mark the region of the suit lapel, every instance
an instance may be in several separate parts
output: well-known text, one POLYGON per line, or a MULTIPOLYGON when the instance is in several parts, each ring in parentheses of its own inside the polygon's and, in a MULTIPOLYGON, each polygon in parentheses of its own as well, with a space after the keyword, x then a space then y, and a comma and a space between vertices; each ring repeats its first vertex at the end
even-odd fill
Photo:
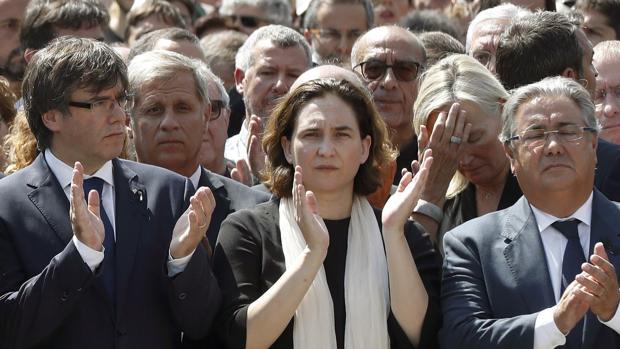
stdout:
POLYGON ((140 183, 137 174, 130 169, 124 166, 118 159, 113 159, 113 170, 115 190, 116 252, 116 268, 115 270, 117 286, 117 308, 121 313, 124 306, 133 269, 134 261, 143 227, 143 223, 148 215, 147 204, 147 194, 144 185, 140 183))
POLYGON ((219 180, 216 176, 213 176, 203 168, 199 182, 199 187, 205 186, 210 188, 214 196, 216 204, 207 232, 207 237, 211 246, 215 246, 216 239, 222 222, 230 212, 230 207, 231 203, 228 197, 226 189, 223 182, 219 180))
POLYGON ((31 171, 27 173, 26 184, 33 189, 28 192, 27 196, 40 212, 63 245, 67 244, 73 236, 69 215, 69 202, 63 190, 58 181, 49 168, 44 158, 43 152, 32 163, 31 171))
MULTIPOLYGON (((620 212, 617 206, 604 197, 599 191, 595 189, 593 194, 591 228, 589 254, 590 256, 593 252, 594 245, 598 242, 603 242, 606 248, 611 263, 615 266, 616 270, 620 270, 620 228, 620 212)), ((595 315, 590 310, 587 314, 585 325, 585 334, 582 348, 594 348, 595 342, 602 325, 595 315)))
POLYGON ((506 239, 507 244, 504 250, 504 254, 506 261, 509 266, 516 284, 516 288, 527 307, 526 313, 533 313, 555 305, 555 299, 550 279, 544 250, 534 215, 526 199, 522 197, 516 204, 509 209, 501 235, 506 239))

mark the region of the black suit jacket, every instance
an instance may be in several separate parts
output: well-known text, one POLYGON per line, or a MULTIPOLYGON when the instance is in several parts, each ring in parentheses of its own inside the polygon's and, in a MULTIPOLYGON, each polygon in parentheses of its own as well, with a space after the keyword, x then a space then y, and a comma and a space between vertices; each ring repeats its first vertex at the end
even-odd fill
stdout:
POLYGON ((253 207, 260 203, 268 201, 271 195, 255 190, 234 180, 211 172, 203 168, 199 181, 198 186, 201 187, 205 186, 210 188, 215 198, 216 204, 207 233, 208 240, 211 246, 215 246, 219 232, 221 224, 230 213, 243 209, 253 207))
POLYGON ((103 290, 99 278, 101 267, 93 273, 83 261, 71 240, 73 236, 69 216, 69 201, 41 154, 33 164, 0 182, 0 298, 0 348, 174 348, 180 346, 181 332, 190 337, 205 336, 220 303, 220 292, 211 270, 206 252, 202 246, 198 247, 184 271, 173 278, 168 278, 166 268, 173 226, 187 206, 192 189, 189 181, 169 171, 151 166, 115 159, 113 164, 114 188, 115 192, 117 307, 113 309, 103 290))
MULTIPOLYGON (((556 303, 548 271, 546 257, 534 215, 526 199, 522 197, 511 207, 469 221, 448 232, 444 237, 445 256, 442 286, 442 308, 444 325, 440 333, 441 348, 449 349, 533 348, 534 328, 538 312, 552 306, 556 303)), ((590 255, 596 242, 604 242, 608 250, 617 251, 620 246, 620 208, 595 189, 592 206, 592 220, 590 240, 590 255)), ((620 337, 611 329, 599 322, 590 311, 586 319, 586 335, 581 349, 620 348, 620 337)), ((620 272, 620 255, 616 252, 608 255, 617 272, 620 272)))
MULTIPOLYGON (((281 244, 279 224, 279 199, 274 199, 251 210, 243 210, 230 215, 223 224, 213 258, 214 271, 222 289, 224 298, 222 308, 214 329, 229 348, 246 348, 246 328, 247 310, 249 305, 269 289, 281 276, 285 271, 285 262, 281 244)), ((439 291, 440 258, 428 236, 419 225, 409 222, 405 227, 405 235, 420 275, 429 295, 429 304, 423 326, 420 348, 435 348, 437 328, 440 322, 437 298, 439 291)), ((392 348, 414 348, 391 312, 388 321, 388 331, 390 335, 392 348)), ((273 349, 293 348, 293 319, 271 347, 273 349)), ((381 213, 376 210, 378 220, 381 213)))
POLYGON ((615 144, 605 141, 600 138, 597 147, 597 164, 595 174, 595 185, 609 200, 620 202, 620 145, 615 144))

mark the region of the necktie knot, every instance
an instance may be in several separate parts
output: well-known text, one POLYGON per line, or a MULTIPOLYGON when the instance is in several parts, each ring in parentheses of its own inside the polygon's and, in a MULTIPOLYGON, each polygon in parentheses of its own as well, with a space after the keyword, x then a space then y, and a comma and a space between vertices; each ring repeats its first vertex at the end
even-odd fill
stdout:
POLYGON ((552 224, 552 226, 563 234, 568 240, 575 239, 579 240, 578 229, 578 224, 581 222, 577 219, 571 219, 569 220, 561 221, 557 221, 552 224))
POLYGON ((83 185, 84 192, 86 200, 88 200, 88 195, 91 190, 96 190, 101 198, 102 192, 103 187, 104 183, 103 179, 96 177, 90 177, 92 178, 85 179, 83 185))

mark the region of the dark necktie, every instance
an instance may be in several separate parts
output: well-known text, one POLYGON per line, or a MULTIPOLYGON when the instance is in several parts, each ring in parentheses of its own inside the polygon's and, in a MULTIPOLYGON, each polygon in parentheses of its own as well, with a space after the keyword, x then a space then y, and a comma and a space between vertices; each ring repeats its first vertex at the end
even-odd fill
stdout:
MULTIPOLYGON (((577 274, 581 273, 581 265, 586 261, 580 241, 577 227, 580 222, 577 218, 565 221, 557 221, 551 225, 563 234, 568 240, 563 258, 562 267, 562 273, 561 294, 563 294, 568 285, 574 280, 577 274)), ((570 332, 567 337, 565 348, 578 349, 581 347, 584 321, 582 318, 570 332)))
POLYGON ((105 249, 104 254, 104 259, 102 263, 102 278, 104 287, 113 306, 115 305, 116 296, 115 295, 116 288, 115 269, 115 246, 114 231, 103 205, 102 198, 102 191, 104 182, 101 178, 91 177, 91 178, 84 180, 84 190, 86 201, 90 190, 95 190, 99 193, 100 203, 100 215, 104 226, 105 234, 103 245, 105 249))

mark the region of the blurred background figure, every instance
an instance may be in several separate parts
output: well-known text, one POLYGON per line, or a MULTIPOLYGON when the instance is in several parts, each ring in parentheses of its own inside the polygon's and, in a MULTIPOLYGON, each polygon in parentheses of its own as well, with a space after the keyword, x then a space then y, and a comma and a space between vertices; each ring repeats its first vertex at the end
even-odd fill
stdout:
POLYGON ((7 155, 4 146, 5 140, 16 114, 14 104, 16 100, 15 95, 13 94, 8 80, 0 77, 0 173, 4 172, 7 164, 7 155))
POLYGON ((131 47, 142 36, 155 30, 172 27, 187 29, 190 27, 177 7, 166 1, 162 0, 146 0, 133 6, 127 16, 127 26, 124 37, 127 44, 131 47))
POLYGON ((459 40, 461 36, 458 28, 453 19, 449 17, 445 14, 437 10, 416 10, 409 11, 409 14, 401 20, 400 25, 405 27, 417 34, 424 32, 437 31, 443 32, 459 40))
POLYGON ((435 31, 430 32, 424 32, 419 34, 418 36, 425 48, 427 59, 427 67, 430 67, 442 59, 452 54, 465 54, 465 48, 462 43, 453 37, 443 32, 435 31))
POLYGON ((219 10, 219 15, 226 21, 227 25, 249 35, 258 28, 269 24, 278 24, 286 26, 292 26, 292 12, 290 3, 286 0, 223 0, 219 10))
POLYGON ((467 31, 465 48, 468 55, 479 61, 483 65, 490 71, 495 74, 496 70, 496 52, 498 45, 500 36, 511 22, 513 18, 529 13, 529 11, 511 4, 503 4, 496 7, 490 8, 482 11, 477 14, 469 26, 467 31))
POLYGON ((602 41, 620 39, 620 0, 578 0, 575 5, 575 9, 583 14, 583 19, 582 28, 590 41, 595 45, 602 41))
POLYGON ((593 63, 598 73, 596 80, 596 89, 594 95, 594 101, 596 108, 596 115, 601 126, 600 137, 612 143, 620 144, 620 41, 615 40, 611 41, 603 41, 594 47, 593 63))
POLYGON ((375 25, 380 26, 399 23, 404 16, 409 12, 410 7, 409 0, 374 0, 375 25))
POLYGON ((304 15, 303 28, 304 36, 312 48, 312 58, 314 64, 340 64, 347 65, 350 61, 351 50, 354 43, 363 33, 373 27, 374 15, 371 0, 313 0, 304 15))
POLYGON ((9 82, 12 93, 17 97, 21 97, 21 82, 26 66, 19 40, 21 27, 23 22, 25 9, 28 2, 27 0, 0 0, 0 76, 3 76, 9 82))
POLYGON ((215 74, 223 81, 226 91, 230 91, 234 89, 235 85, 234 75, 235 67, 235 57, 239 49, 248 37, 246 34, 233 30, 226 30, 207 35, 200 40, 201 45, 205 55, 206 62, 214 74, 215 74))

